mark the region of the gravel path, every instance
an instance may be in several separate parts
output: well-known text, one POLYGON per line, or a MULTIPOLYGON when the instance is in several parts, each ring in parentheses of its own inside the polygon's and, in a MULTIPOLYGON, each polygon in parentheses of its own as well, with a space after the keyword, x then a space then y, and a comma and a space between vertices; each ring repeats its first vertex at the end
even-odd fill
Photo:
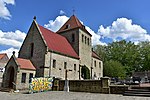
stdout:
POLYGON ((71 92, 55 91, 48 91, 50 92, 45 92, 30 94, 13 93, 1 92, 0 93, 0 100, 150 100, 150 97, 142 97, 126 96, 119 95, 109 94, 103 94, 91 93, 75 92, 71 92))

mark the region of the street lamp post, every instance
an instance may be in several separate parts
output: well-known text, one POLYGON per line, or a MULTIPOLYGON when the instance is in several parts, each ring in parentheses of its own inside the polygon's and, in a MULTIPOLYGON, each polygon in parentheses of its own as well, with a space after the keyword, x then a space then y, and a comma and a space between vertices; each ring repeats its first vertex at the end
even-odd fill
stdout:
POLYGON ((73 71, 71 70, 67 70, 66 68, 65 73, 65 82, 64 91, 69 92, 69 80, 67 78, 67 72, 69 71, 73 71))

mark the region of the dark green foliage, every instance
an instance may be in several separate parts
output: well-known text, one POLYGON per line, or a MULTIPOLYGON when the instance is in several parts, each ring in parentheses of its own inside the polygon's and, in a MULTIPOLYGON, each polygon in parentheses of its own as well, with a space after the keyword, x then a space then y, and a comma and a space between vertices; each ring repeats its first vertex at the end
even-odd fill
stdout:
POLYGON ((120 62, 111 60, 110 61, 106 61, 104 64, 105 68, 104 66, 104 76, 114 77, 125 78, 125 73, 126 75, 124 68, 124 67, 120 62))
MULTIPOLYGON (((106 46, 98 45, 94 47, 94 48, 96 52, 102 59, 104 63, 104 67, 105 69, 105 65, 106 63, 108 67, 108 61, 110 63, 112 63, 112 61, 116 61, 120 63, 121 63, 121 64, 123 68, 123 70, 125 70, 127 76, 131 76, 132 72, 135 71, 141 71, 150 70, 150 42, 142 42, 136 45, 135 44, 131 42, 127 42, 124 40, 120 41, 111 43, 106 46)), ((109 64, 110 65, 109 67, 113 67, 109 64)))
POLYGON ((88 66, 87 68, 84 64, 84 66, 82 66, 81 70, 81 74, 84 79, 90 79, 90 70, 88 68, 88 66))

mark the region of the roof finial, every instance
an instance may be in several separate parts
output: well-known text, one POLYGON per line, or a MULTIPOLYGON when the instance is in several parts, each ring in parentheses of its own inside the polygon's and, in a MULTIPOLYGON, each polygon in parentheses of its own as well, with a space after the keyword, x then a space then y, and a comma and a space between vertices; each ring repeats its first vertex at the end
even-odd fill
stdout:
POLYGON ((73 6, 73 10, 71 11, 73 11, 73 15, 75 15, 75 8, 73 6))
POLYGON ((36 16, 35 15, 33 19, 36 20, 36 16))
POLYGON ((13 51, 12 54, 15 55, 15 51, 13 51))

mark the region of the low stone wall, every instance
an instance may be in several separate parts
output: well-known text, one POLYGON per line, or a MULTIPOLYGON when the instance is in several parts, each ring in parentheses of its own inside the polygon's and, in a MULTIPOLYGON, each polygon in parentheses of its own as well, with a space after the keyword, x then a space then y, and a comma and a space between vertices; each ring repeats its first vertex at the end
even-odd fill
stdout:
MULTIPOLYGON (((103 78, 100 80, 69 80, 69 89, 70 91, 79 92, 84 92, 99 93, 109 93, 110 89, 109 90, 109 85, 108 78, 103 78)), ((64 90, 65 80, 55 80, 53 88, 53 90, 57 90, 62 91, 64 90)))
POLYGON ((128 87, 130 86, 126 85, 112 85, 108 86, 110 87, 110 93, 113 94, 123 94, 127 89, 128 91, 128 87))
MULTIPOLYGON (((97 81, 93 80, 76 80, 78 81, 74 80, 70 80, 69 83, 69 89, 70 91, 83 92, 91 92, 100 93, 102 91, 101 82, 102 81, 96 80, 97 81)), ((63 91, 62 90, 64 89, 64 85, 65 81, 60 81, 60 86, 59 90, 63 91)))

